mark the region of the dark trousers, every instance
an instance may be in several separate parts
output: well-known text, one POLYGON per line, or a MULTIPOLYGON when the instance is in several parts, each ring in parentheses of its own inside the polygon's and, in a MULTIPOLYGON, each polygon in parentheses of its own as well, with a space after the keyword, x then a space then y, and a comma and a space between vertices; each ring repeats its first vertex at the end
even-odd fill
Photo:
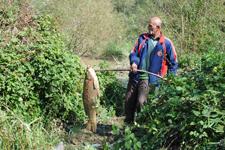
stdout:
POLYGON ((136 111, 140 111, 141 108, 146 101, 147 103, 147 99, 149 91, 148 80, 141 80, 138 82, 136 82, 131 79, 130 78, 127 87, 127 91, 125 99, 125 121, 126 123, 130 123, 134 122, 134 118, 135 114, 136 111))

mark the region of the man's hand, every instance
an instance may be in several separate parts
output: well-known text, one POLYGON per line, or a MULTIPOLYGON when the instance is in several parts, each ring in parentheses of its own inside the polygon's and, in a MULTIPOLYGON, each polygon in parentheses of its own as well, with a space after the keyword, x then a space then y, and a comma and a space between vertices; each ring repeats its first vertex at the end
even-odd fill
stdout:
POLYGON ((137 65, 134 63, 133 63, 130 68, 131 68, 131 71, 135 73, 136 71, 137 73, 137 65))

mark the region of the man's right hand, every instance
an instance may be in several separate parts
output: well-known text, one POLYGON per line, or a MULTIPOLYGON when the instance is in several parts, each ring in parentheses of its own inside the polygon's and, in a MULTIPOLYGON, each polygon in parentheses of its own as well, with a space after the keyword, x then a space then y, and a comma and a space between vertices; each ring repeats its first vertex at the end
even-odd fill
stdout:
POLYGON ((131 68, 131 71, 135 73, 136 71, 137 73, 137 64, 133 63, 130 68, 131 68))

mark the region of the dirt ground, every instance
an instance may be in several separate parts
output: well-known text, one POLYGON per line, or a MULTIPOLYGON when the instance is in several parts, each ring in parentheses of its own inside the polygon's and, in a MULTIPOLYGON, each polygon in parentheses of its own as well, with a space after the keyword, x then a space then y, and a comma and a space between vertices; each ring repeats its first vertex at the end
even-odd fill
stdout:
POLYGON ((106 60, 102 59, 87 57, 81 57, 80 61, 82 62, 80 63, 86 66, 89 65, 97 69, 100 68, 97 66, 101 63, 108 63, 110 68, 107 69, 125 68, 129 68, 129 60, 130 59, 126 58, 119 60, 115 58, 109 59, 106 60))
POLYGON ((98 124, 96 133, 92 133, 92 132, 87 130, 83 127, 75 127, 67 138, 66 140, 67 142, 65 145, 65 149, 68 150, 84 150, 84 148, 88 149, 92 149, 103 150, 102 145, 107 142, 110 143, 112 143, 114 138, 112 132, 112 125, 115 125, 119 127, 123 127, 124 124, 123 119, 124 121, 124 117, 113 117, 115 118, 111 118, 106 124, 98 124))

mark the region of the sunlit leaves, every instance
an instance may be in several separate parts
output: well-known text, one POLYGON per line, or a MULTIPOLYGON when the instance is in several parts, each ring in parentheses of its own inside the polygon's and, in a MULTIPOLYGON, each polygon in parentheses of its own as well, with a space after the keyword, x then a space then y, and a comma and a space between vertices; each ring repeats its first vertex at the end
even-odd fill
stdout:
MULTIPOLYGON (((84 119, 84 115, 82 99, 82 95, 81 95, 83 86, 84 70, 80 64, 79 58, 73 54, 67 51, 61 36, 56 30, 53 19, 49 16, 42 16, 34 17, 32 21, 35 24, 24 24, 24 26, 20 26, 16 23, 12 24, 4 16, 0 16, 2 20, 5 20, 8 25, 0 29, 1 36, 8 37, 8 40, 4 39, 0 48, 0 84, 0 100, 15 113, 21 114, 27 120, 31 120, 36 117, 45 116, 44 119, 47 121, 57 118, 67 122, 71 121, 81 121, 84 119)), ((3 11, 10 11, 6 9, 3 11)), ((15 20, 19 22, 21 20, 15 20)))
MULTIPOLYGON (((161 147, 168 147, 173 148, 177 146, 184 149, 189 147, 202 148, 209 148, 209 142, 218 142, 224 139, 225 116, 224 97, 225 71, 223 66, 225 65, 224 58, 225 56, 223 52, 216 52, 212 51, 201 56, 192 57, 192 61, 197 63, 190 63, 186 67, 182 68, 182 72, 177 77, 169 77, 170 82, 162 82, 157 95, 149 95, 150 102, 143 108, 138 120, 149 129, 149 135, 142 137, 143 143, 147 137, 152 146, 145 146, 151 149, 157 149, 161 147), (173 141, 170 141, 172 137, 173 141), (170 145, 167 145, 169 141, 170 145)), ((215 147, 220 145, 213 145, 215 147)))

